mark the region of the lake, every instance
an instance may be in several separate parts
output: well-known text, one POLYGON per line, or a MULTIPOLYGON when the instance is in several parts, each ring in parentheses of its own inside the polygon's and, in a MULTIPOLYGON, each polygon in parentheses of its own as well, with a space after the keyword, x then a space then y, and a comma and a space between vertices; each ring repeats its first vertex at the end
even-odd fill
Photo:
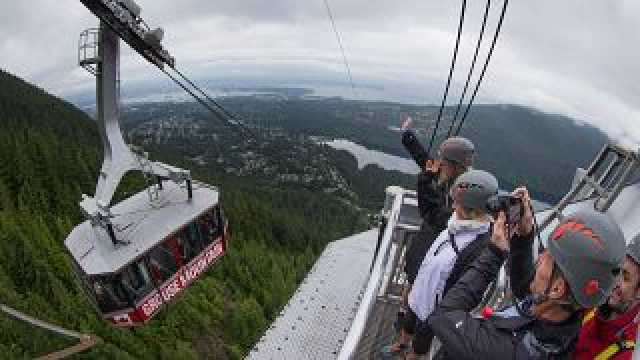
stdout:
MULTIPOLYGON (((416 163, 412 160, 405 158, 388 154, 377 150, 372 150, 351 141, 344 139, 334 139, 336 140, 322 142, 335 149, 347 151, 356 158, 359 170, 370 164, 375 164, 386 170, 394 170, 413 175, 419 173, 419 169, 416 163)), ((533 199, 533 206, 536 211, 548 208, 550 205, 533 199)), ((502 189, 500 193, 505 193, 502 189)))
POLYGON ((326 141, 323 143, 337 150, 346 150, 356 158, 359 170, 370 164, 374 164, 386 170, 394 170, 413 175, 420 173, 417 165, 413 160, 388 154, 377 150, 372 150, 351 141, 344 139, 337 139, 330 141, 326 141))

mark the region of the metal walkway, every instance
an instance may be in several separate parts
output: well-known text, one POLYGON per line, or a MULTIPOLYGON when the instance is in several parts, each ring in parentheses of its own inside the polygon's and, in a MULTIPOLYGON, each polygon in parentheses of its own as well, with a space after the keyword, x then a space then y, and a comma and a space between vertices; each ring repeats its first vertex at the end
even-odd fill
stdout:
POLYGON ((378 236, 378 229, 373 229, 329 244, 300 287, 263 337, 249 354, 247 359, 318 359, 335 358, 340 350, 359 305, 369 273, 370 266, 378 236))

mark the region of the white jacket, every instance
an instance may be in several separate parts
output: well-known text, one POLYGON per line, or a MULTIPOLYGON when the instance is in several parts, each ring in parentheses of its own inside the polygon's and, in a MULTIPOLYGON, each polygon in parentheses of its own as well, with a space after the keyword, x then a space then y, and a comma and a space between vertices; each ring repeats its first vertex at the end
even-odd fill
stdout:
POLYGON ((408 298, 409 305, 411 309, 421 321, 425 321, 433 311, 442 298, 446 282, 456 262, 457 255, 450 242, 450 234, 454 234, 454 240, 459 252, 463 250, 480 235, 489 231, 490 223, 470 220, 458 220, 454 213, 448 223, 448 229, 443 230, 435 240, 429 249, 422 263, 408 298))

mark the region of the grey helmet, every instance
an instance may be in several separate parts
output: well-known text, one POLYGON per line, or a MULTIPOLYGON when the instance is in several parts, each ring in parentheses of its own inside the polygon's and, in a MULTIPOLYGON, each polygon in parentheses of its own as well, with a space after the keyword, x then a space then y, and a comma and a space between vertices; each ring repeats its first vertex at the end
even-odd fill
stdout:
POLYGON ((472 165, 475 148, 473 143, 469 140, 462 137, 452 137, 445 140, 439 147, 439 157, 448 161, 468 167, 472 165))
POLYGON ((580 210, 566 217, 556 227, 549 237, 548 242, 548 248, 555 263, 559 267, 568 283, 575 300, 581 307, 588 308, 599 306, 605 302, 616 282, 625 254, 625 241, 624 236, 619 226, 609 215, 591 210, 580 210))
POLYGON ((486 213, 488 199, 494 196, 498 193, 498 180, 490 173, 482 170, 472 169, 458 176, 451 188, 450 194, 452 199, 457 202, 462 206, 466 208, 481 210, 486 213))
POLYGON ((627 256, 631 257, 636 264, 640 265, 640 233, 633 238, 629 244, 627 244, 626 252, 627 256))

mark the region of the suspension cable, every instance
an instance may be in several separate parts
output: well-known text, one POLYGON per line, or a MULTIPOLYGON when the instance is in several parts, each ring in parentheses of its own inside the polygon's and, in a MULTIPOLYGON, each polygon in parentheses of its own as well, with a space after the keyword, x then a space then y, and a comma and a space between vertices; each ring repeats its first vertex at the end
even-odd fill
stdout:
POLYGON ((443 111, 446 101, 451 82, 452 77, 454 70, 459 46, 464 19, 465 12, 466 6, 466 0, 462 0, 461 14, 460 17, 456 41, 448 77, 441 105, 439 111, 436 123, 431 136, 428 147, 427 151, 427 155, 429 155, 432 148, 433 144, 441 119, 443 111))
POLYGON ((181 72, 174 67, 173 70, 183 79, 197 91, 201 94, 226 116, 228 120, 235 123, 240 126, 244 126, 238 118, 235 115, 231 113, 220 104, 210 97, 205 91, 200 88, 195 84, 181 72))
POLYGON ((508 4, 508 0, 504 0, 504 2, 500 16, 488 54, 479 78, 476 84, 474 91, 470 100, 467 106, 459 124, 456 130, 455 135, 459 134, 466 119, 476 96, 479 88, 484 76, 486 71, 494 49, 502 26, 505 14, 508 4))
POLYGON ((164 68, 160 68, 160 70, 198 102, 210 111, 224 124, 230 127, 236 127, 247 133, 252 137, 255 138, 255 136, 251 130, 244 124, 236 119, 232 116, 229 116, 229 112, 225 110, 222 106, 209 97, 199 88, 178 71, 173 69, 182 77, 197 91, 203 94, 209 101, 213 103, 216 108, 212 107, 209 103, 205 101, 200 97, 191 89, 177 78, 171 74, 164 68))
POLYGON ((354 98, 357 98, 356 88, 355 87, 350 67, 346 54, 342 41, 340 34, 335 23, 334 17, 330 6, 328 0, 324 0, 324 2, 331 25, 337 39, 342 56, 344 64, 346 69, 347 75, 351 88, 354 98))
POLYGON ((466 95, 470 82, 476 64, 479 51, 483 38, 487 22, 487 20, 490 8, 491 0, 487 0, 483 19, 480 31, 475 50, 470 68, 459 102, 457 106, 456 111, 451 121, 447 135, 447 139, 450 137, 453 130, 464 99, 466 95))

